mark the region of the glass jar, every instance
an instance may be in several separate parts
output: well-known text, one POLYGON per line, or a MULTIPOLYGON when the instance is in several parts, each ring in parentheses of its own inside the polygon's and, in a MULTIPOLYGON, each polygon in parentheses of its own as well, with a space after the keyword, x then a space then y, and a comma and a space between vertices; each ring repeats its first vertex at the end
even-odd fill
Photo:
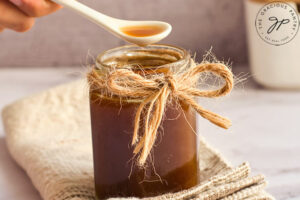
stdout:
POLYGON ((248 43, 249 62, 252 76, 258 83, 268 88, 277 89, 300 89, 300 66, 299 62, 300 42, 300 36, 299 29, 300 25, 299 21, 300 17, 300 4, 298 0, 282 1, 260 0, 244 0, 245 8, 246 23, 248 43), (286 23, 282 23, 284 19, 286 23))
MULTIPOLYGON (((113 197, 146 197, 158 195, 165 193, 174 192, 190 188, 198 184, 200 175, 198 153, 198 138, 195 132, 196 128, 196 121, 195 112, 187 105, 183 102, 176 103, 172 102, 167 104, 164 116, 158 131, 158 137, 149 157, 147 163, 144 167, 140 167, 135 164, 133 150, 131 143, 136 111, 142 100, 130 99, 122 99, 115 97, 110 98, 101 96, 99 91, 94 89, 90 91, 90 103, 94 162, 95 184, 97 199, 103 199, 113 197)), ((151 45, 146 47, 130 46, 125 46, 109 50, 99 55, 97 58, 95 66, 101 75, 107 73, 108 69, 112 67, 122 68, 130 66, 134 72, 142 74, 164 73, 171 71, 175 71, 191 67, 192 61, 190 55, 186 50, 172 46, 162 45, 151 45)))

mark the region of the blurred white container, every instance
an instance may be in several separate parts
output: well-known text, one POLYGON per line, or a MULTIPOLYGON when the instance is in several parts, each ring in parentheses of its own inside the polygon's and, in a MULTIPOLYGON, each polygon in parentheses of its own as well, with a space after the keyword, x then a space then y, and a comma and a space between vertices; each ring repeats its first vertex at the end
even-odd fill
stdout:
POLYGON ((282 89, 300 89, 300 40, 299 21, 299 12, 297 8, 297 4, 293 2, 276 2, 280 4, 276 6, 274 1, 271 6, 271 3, 261 1, 245 0, 246 19, 250 65, 252 74, 256 81, 266 87, 282 89), (296 15, 293 18, 293 13, 296 15), (292 6, 293 12, 291 9, 292 6))

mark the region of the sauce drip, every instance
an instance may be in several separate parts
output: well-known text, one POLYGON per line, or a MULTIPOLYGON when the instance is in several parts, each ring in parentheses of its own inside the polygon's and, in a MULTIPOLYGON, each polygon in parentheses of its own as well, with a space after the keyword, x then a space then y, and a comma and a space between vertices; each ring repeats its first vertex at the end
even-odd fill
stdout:
POLYGON ((139 37, 146 37, 155 35, 163 32, 164 30, 164 28, 160 26, 124 26, 126 27, 121 27, 120 30, 124 33, 130 36, 139 37))

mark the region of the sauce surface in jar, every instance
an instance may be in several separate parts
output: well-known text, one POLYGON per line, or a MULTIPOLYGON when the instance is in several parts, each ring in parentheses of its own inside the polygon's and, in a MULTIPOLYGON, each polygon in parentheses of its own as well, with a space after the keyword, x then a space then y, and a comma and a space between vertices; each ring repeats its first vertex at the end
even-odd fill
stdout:
MULTIPOLYGON (((140 100, 121 100, 116 97, 105 97, 99 98, 99 93, 95 90, 90 90, 90 101, 93 147, 95 181, 96 195, 98 199, 104 199, 114 197, 148 197, 184 190, 199 184, 200 180, 200 175, 198 155, 198 138, 194 130, 196 130, 196 121, 195 112, 187 105, 183 102, 170 102, 166 108, 164 118, 159 129, 156 142, 145 166, 141 167, 137 166, 131 143, 136 111, 141 102, 140 100)), ((111 53, 118 58, 110 58, 105 54, 106 64, 119 63, 134 63, 148 71, 146 74, 153 73, 165 73, 172 69, 165 67, 157 67, 159 66, 172 63, 180 59, 180 55, 170 52, 158 48, 151 52, 145 48, 140 49, 141 56, 137 56, 135 51, 128 51, 129 53, 125 55, 121 55, 117 52, 111 53)), ((161 44, 156 46, 164 47, 161 44)), ((143 128, 140 129, 142 134, 143 128)))
POLYGON ((164 31, 164 28, 159 26, 155 26, 154 25, 150 26, 127 26, 120 28, 121 31, 126 34, 130 36, 139 37, 146 37, 155 35, 160 33, 164 31))

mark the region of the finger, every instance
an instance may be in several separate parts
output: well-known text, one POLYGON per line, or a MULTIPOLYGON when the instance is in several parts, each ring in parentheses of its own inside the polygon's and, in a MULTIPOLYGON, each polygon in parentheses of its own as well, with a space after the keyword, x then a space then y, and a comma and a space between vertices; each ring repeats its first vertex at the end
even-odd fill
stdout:
POLYGON ((61 6, 49 0, 9 0, 29 16, 34 17, 39 17, 47 15, 61 8, 61 6))
POLYGON ((34 22, 34 18, 30 17, 29 17, 12 4, 9 2, 5 0, 0 0, 0 14, 1 12, 0 19, 0 26, 6 28, 12 29, 19 32, 23 32, 27 31, 33 26, 34 22))

